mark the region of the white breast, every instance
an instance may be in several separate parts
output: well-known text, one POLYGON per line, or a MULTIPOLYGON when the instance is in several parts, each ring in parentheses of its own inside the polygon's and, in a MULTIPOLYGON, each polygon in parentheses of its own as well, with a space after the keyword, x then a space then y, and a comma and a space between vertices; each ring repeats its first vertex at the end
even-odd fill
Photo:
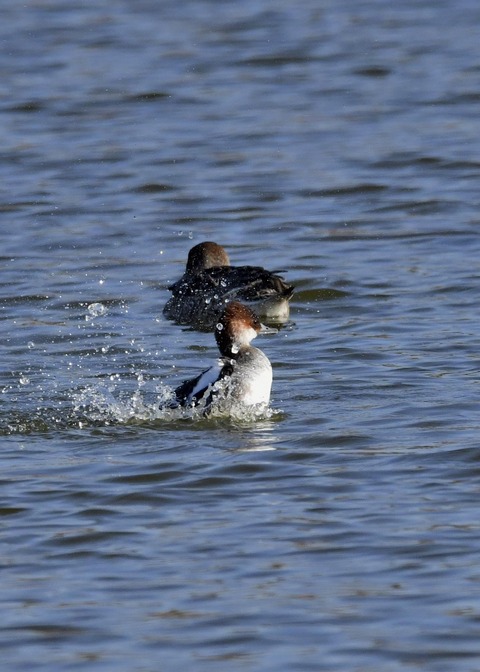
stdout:
POLYGON ((253 347, 247 347, 240 355, 237 359, 232 379, 234 390, 233 395, 242 403, 248 405, 265 404, 269 404, 272 382, 272 368, 270 362, 263 352, 253 347))

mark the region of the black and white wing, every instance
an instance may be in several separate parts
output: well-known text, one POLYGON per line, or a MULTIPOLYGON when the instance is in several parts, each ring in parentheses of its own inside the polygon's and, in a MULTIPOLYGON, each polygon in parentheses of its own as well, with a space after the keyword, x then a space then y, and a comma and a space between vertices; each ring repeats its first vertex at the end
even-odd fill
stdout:
POLYGON ((175 389, 175 398, 178 405, 185 406, 196 406, 200 400, 203 399, 208 390, 209 396, 206 401, 207 404, 211 403, 213 396, 211 388, 218 381, 232 374, 233 370, 232 360, 220 358, 214 365, 205 370, 196 377, 185 381, 175 389))

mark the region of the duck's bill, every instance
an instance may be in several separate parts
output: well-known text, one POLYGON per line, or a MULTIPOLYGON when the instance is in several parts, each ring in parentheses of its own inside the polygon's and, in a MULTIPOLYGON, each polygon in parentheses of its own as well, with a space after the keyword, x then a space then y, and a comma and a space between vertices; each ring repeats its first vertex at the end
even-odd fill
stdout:
POLYGON ((260 333, 263 334, 271 334, 278 333, 279 329, 261 323, 260 333))

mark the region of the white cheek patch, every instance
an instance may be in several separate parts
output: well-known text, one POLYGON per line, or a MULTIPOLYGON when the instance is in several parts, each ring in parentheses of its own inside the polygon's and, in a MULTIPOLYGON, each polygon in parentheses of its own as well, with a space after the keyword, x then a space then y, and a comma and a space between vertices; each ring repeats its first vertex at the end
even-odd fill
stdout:
MULTIPOLYGON (((238 344, 243 345, 247 345, 257 336, 257 332, 252 326, 247 328, 242 328, 236 336, 235 340, 238 344)), ((239 349, 237 345, 233 345, 237 349, 232 351, 237 353, 239 349)))

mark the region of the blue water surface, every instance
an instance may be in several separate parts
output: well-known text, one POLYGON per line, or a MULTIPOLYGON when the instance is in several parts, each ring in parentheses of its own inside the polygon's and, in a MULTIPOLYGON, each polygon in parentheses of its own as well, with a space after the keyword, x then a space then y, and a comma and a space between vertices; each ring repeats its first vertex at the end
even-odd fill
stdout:
POLYGON ((328 2, 103 1, 91 3, 28 0, 20 4, 0 2, 0 141, 0 286, 1 604, 0 656, 8 672, 95 670, 116 672, 201 671, 475 672, 480 669, 479 470, 479 192, 480 8, 473 0, 389 3, 379 0, 328 2), (175 326, 162 316, 168 285, 180 277, 191 245, 213 239, 227 247, 233 263, 279 268, 296 287, 288 325, 255 341, 273 363, 274 377, 270 412, 261 418, 209 419, 171 416, 159 407, 173 387, 217 357, 213 335, 175 326))

